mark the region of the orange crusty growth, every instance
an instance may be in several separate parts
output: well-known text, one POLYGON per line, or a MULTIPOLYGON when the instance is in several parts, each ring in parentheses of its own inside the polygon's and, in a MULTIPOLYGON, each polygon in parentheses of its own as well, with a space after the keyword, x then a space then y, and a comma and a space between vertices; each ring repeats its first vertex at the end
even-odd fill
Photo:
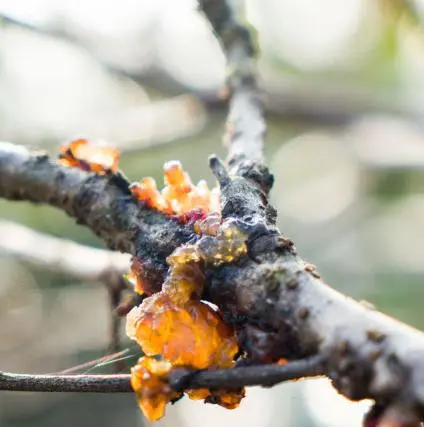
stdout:
POLYGON ((154 421, 160 419, 163 415, 165 409, 165 405, 170 401, 179 397, 181 393, 173 391, 167 383, 167 377, 173 365, 166 361, 160 361, 150 357, 143 357, 138 360, 138 364, 134 366, 131 371, 131 384, 136 393, 139 406, 143 413, 148 414, 149 420, 154 421))
MULTIPOLYGON (((177 216, 180 221, 193 223, 193 232, 198 235, 196 242, 178 247, 167 259, 169 272, 160 292, 156 292, 149 282, 149 275, 143 269, 143 261, 134 256, 127 279, 133 285, 136 293, 148 296, 143 302, 128 313, 126 327, 127 335, 138 343, 145 354, 131 370, 131 385, 136 394, 139 406, 148 419, 153 421, 162 418, 167 403, 180 397, 183 393, 173 391, 168 383, 168 376, 173 368, 183 366, 195 369, 216 368, 231 368, 239 348, 233 328, 225 322, 218 310, 200 300, 203 292, 205 266, 214 266, 235 261, 247 253, 246 236, 232 221, 221 221, 219 201, 219 188, 209 189, 205 181, 200 181, 195 187, 179 162, 167 162, 164 167, 165 188, 159 191, 153 178, 146 178, 130 187, 133 197, 150 207, 169 215, 177 216)), ((119 153, 116 149, 93 145, 83 138, 62 146, 58 162, 66 166, 74 167, 104 175, 118 172, 119 153)), ((218 404, 229 409, 236 408, 244 396, 244 388, 234 391, 201 389, 186 391, 190 398, 218 404)))
MULTIPOLYGON (((221 224, 220 217, 213 215, 194 224, 202 235, 196 243, 182 246, 176 249, 167 259, 170 269, 161 291, 145 299, 141 305, 131 310, 127 317, 127 335, 138 342, 146 356, 160 355, 174 367, 187 366, 196 369, 204 369, 209 367, 222 368, 232 368, 234 358, 238 351, 238 347, 234 331, 223 319, 218 311, 200 300, 203 290, 204 281, 203 266, 208 264, 212 266, 234 261, 246 253, 245 234, 238 229, 234 223, 227 221, 221 224)), ((188 397, 195 399, 205 399, 231 409, 237 407, 244 394, 244 390, 234 391, 217 390, 211 391, 203 389, 188 391, 188 397)), ((148 410, 146 394, 150 384, 133 381, 133 387, 139 399, 139 404, 148 419, 157 419, 157 411, 148 410)), ((170 400, 168 394, 162 392, 163 411, 166 403, 170 400)), ((142 285, 136 283, 136 289, 141 289, 142 285)))
POLYGON ((140 344, 145 354, 151 356, 160 354, 174 366, 188 366, 198 369, 203 369, 211 366, 218 367, 230 367, 238 350, 233 330, 225 323, 219 314, 206 304, 196 300, 189 300, 183 304, 174 302, 165 292, 160 292, 144 301, 140 306, 130 312, 128 319, 130 325, 127 329, 128 334, 140 344))
POLYGON ((188 175, 183 169, 181 163, 177 161, 171 161, 164 164, 164 180, 165 186, 160 192, 157 188, 155 180, 150 177, 145 178, 139 182, 132 184, 130 188, 132 193, 136 199, 145 203, 150 207, 167 214, 172 214, 184 219, 186 214, 194 210, 199 210, 206 213, 214 211, 219 211, 219 191, 217 187, 210 191, 207 184, 203 179, 197 185, 193 185, 188 175))
POLYGON ((120 153, 116 148, 110 146, 94 144, 85 139, 77 139, 61 147, 59 157, 57 161, 58 163, 68 167, 76 167, 86 171, 89 171, 104 175, 108 173, 117 173, 120 153))
MULTIPOLYGON (((183 169, 181 163, 177 161, 171 161, 164 164, 164 188, 159 192, 154 178, 146 177, 139 181, 130 185, 130 190, 135 198, 150 207, 166 214, 175 215, 183 222, 194 221, 201 218, 205 218, 209 212, 220 212, 219 195, 219 187, 209 189, 205 180, 199 181, 197 185, 193 185, 189 176, 183 169)), ((95 144, 86 139, 81 138, 70 142, 61 146, 57 163, 69 167, 74 167, 103 175, 111 173, 116 174, 118 170, 120 154, 116 148, 102 144, 95 144)))
MULTIPOLYGON (((176 249, 167 259, 170 269, 167 278, 162 287, 162 291, 146 298, 140 306, 134 308, 127 316, 127 335, 138 342, 145 353, 150 356, 160 354, 175 365, 188 365, 199 369, 211 366, 229 367, 238 349, 233 331, 223 320, 218 312, 199 300, 203 290, 204 277, 200 262, 213 265, 234 261, 247 251, 244 234, 232 224, 223 223, 214 239, 206 235, 195 244, 185 245, 176 249)), ((142 285, 136 281, 136 289, 142 289, 142 285)))
POLYGON ((129 273, 124 276, 127 281, 132 285, 134 290, 137 294, 142 295, 146 293, 147 289, 146 285, 142 277, 142 264, 138 258, 134 256, 131 263, 131 267, 129 273))

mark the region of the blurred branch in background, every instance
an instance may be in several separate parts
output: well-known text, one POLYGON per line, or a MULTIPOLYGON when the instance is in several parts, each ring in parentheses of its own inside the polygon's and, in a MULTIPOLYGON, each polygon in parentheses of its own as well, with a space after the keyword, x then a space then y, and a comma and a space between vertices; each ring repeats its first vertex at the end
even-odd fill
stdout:
MULTIPOLYGON (((143 66, 133 68, 124 61, 120 62, 108 59, 101 55, 103 51, 95 42, 95 36, 91 42, 86 31, 80 31, 78 26, 63 23, 34 24, 2 14, 0 18, 9 28, 20 28, 48 37, 69 42, 81 48, 100 65, 107 74, 122 77, 128 82, 133 82, 140 89, 144 87, 169 95, 190 92, 194 94, 164 101, 156 106, 156 101, 143 106, 137 106, 92 118, 81 124, 75 129, 63 129, 61 134, 49 135, 49 138, 66 138, 74 132, 84 132, 91 137, 101 136, 119 143, 123 149, 136 150, 194 134, 203 127, 206 117, 202 104, 209 110, 225 108, 225 103, 216 91, 201 90, 188 86, 174 78, 171 74, 152 59, 147 61, 143 66), (164 112, 172 112, 166 118, 169 129, 163 128, 164 112)), ((406 105, 396 102, 376 88, 372 88, 360 81, 329 81, 322 79, 319 83, 301 78, 282 77, 280 69, 268 65, 260 67, 263 78, 263 88, 266 95, 267 110, 287 121, 292 121, 320 125, 340 126, 349 122, 359 116, 379 112, 401 115, 421 122, 421 115, 406 105)), ((416 17, 410 21, 415 26, 417 22, 417 16, 411 12, 413 8, 405 9, 406 2, 401 1, 391 6, 391 15, 416 17)), ((6 135, 2 138, 17 139, 14 135, 6 135)))
POLYGON ((124 153, 137 151, 174 141, 198 133, 205 125, 206 115, 202 103, 195 97, 191 95, 182 95, 159 101, 154 101, 145 105, 129 107, 121 111, 108 114, 87 120, 87 124, 82 126, 85 133, 94 137, 104 138, 117 144, 124 153))
POLYGON ((61 40, 75 44, 86 51, 91 56, 95 57, 96 59, 106 71, 134 79, 135 75, 127 71, 123 68, 119 68, 117 65, 113 65, 108 61, 102 58, 97 49, 95 44, 90 43, 87 39, 84 38, 85 32, 83 31, 78 32, 76 28, 72 29, 72 25, 68 26, 62 22, 52 23, 46 25, 34 24, 0 13, 0 24, 20 28, 36 34, 61 40))
POLYGON ((20 21, 5 15, 0 15, 0 21, 6 24, 0 30, 3 35, 3 42, 0 46, 0 55, 5 71, 1 83, 5 85, 0 100, 0 112, 3 116, 4 123, 0 138, 9 139, 18 139, 29 144, 39 144, 40 140, 57 143, 76 134, 111 140, 125 151, 135 151, 196 134, 204 127, 206 116, 203 105, 194 95, 183 95, 152 99, 139 83, 121 73, 114 72, 99 56, 94 43, 91 49, 76 35, 56 29, 50 29, 20 21), (26 50, 18 58, 14 54, 15 49, 31 45, 35 56, 58 56, 58 62, 46 71, 43 60, 38 61, 26 50), (26 95, 43 103, 43 108, 38 108, 35 102, 19 104, 26 95), (21 68, 31 68, 32 74, 26 74, 17 84, 17 74, 21 68), (67 114, 60 114, 56 124, 53 118, 55 111, 64 107, 67 114), (75 79, 81 73, 86 73, 89 77, 75 85, 75 79), (21 115, 18 121, 14 114, 15 108, 20 109, 21 115), (56 96, 55 85, 60 85, 61 97, 56 96), (26 124, 22 126, 21 119, 24 115, 26 124), (14 103, 10 104, 8 98, 14 97, 14 103), (71 41, 71 45, 63 41, 71 41))
POLYGON ((50 236, 43 234, 21 225, 4 220, 0 220, 0 254, 5 254, 35 265, 68 275, 80 280, 102 282, 109 288, 121 287, 121 276, 129 269, 130 255, 84 246, 71 241, 50 236))
POLYGON ((130 255, 84 246, 71 241, 42 234, 27 227, 0 219, 0 253, 49 270, 58 272, 83 281, 93 281, 103 283, 108 291, 111 307, 111 318, 109 351, 115 352, 120 350, 120 340, 119 333, 120 317, 116 314, 115 310, 121 300, 122 293, 128 286, 122 276, 129 268, 130 255))

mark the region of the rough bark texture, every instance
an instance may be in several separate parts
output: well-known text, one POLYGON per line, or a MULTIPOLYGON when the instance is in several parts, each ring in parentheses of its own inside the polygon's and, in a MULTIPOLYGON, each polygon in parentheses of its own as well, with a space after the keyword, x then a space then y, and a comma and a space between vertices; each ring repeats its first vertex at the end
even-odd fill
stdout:
POLYGON ((211 300, 220 306, 245 334, 247 339, 254 339, 265 344, 262 349, 266 355, 271 350, 278 356, 295 359, 314 354, 327 355, 327 373, 342 393, 355 400, 370 397, 380 401, 414 396, 415 403, 423 408, 424 386, 424 337, 422 333, 338 293, 323 283, 315 271, 289 250, 280 252, 276 249, 260 256, 257 261, 250 260, 238 266, 225 266, 215 273, 209 290, 211 300))
POLYGON ((132 391, 129 379, 129 375, 124 374, 110 375, 105 376, 101 375, 37 375, 15 374, 0 372, 0 389, 4 390, 25 391, 60 392, 98 392, 102 393, 109 392, 130 392, 132 391))
POLYGON ((214 32, 222 47, 227 57, 227 83, 230 94, 229 110, 225 140, 229 150, 228 159, 230 166, 241 159, 248 159, 255 162, 262 163, 263 159, 262 149, 266 126, 263 115, 262 95, 259 90, 256 76, 255 49, 252 34, 246 27, 236 20, 230 5, 226 1, 204 0, 199 0, 200 9, 205 15, 211 24, 214 32))
POLYGON ((152 266, 163 273, 166 269, 165 258, 178 246, 190 237, 191 232, 179 223, 164 215, 141 206, 132 198, 124 178, 120 179, 112 176, 102 176, 72 168, 67 168, 59 165, 44 153, 31 152, 25 148, 7 143, 0 143, 0 197, 15 201, 20 200, 49 204, 63 210, 80 224, 88 227, 107 244, 109 248, 118 250, 150 260, 152 266))

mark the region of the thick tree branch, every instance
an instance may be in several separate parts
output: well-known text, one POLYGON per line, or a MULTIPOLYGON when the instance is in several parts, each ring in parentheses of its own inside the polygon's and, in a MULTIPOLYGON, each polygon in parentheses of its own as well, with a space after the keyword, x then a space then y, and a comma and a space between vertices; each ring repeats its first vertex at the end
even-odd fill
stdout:
POLYGON ((326 286, 313 266, 306 264, 297 256, 293 243, 275 229, 275 212, 268 202, 268 193, 272 185, 272 178, 261 157, 263 130, 262 107, 251 62, 254 50, 246 29, 236 22, 226 0, 199 0, 200 7, 210 21, 222 45, 229 64, 245 78, 236 79, 230 76, 229 83, 231 90, 229 122, 235 121, 235 132, 230 137, 228 170, 215 158, 211 158, 211 166, 220 183, 222 195, 221 199, 223 216, 241 220, 249 234, 248 242, 250 259, 241 260, 239 265, 226 265, 209 272, 208 297, 222 309, 227 319, 236 325, 240 341, 252 360, 281 357, 297 359, 316 354, 327 358, 327 374, 341 393, 353 399, 373 398, 387 410, 407 412, 413 421, 424 418, 424 334, 357 303, 326 286))
MULTIPOLYGON (((169 383, 174 390, 206 388, 216 388, 237 389, 244 386, 255 385, 271 386, 277 383, 290 380, 322 375, 324 371, 324 364, 321 356, 302 360, 283 365, 272 365, 241 367, 230 369, 225 369, 194 371, 182 368, 177 368, 172 371, 169 378, 169 383)), ((31 375, 0 372, 0 390, 21 391, 66 392, 97 392, 101 393, 122 392, 131 392, 130 375, 31 375)))
MULTIPOLYGON (((26 200, 38 203, 45 203, 58 207, 76 219, 79 224, 84 224, 105 241, 110 248, 121 250, 149 261, 145 267, 146 273, 160 284, 168 268, 165 259, 175 248, 188 239, 190 231, 171 219, 139 204, 134 201, 128 189, 128 184, 122 176, 101 176, 58 165, 43 153, 32 153, 24 147, 2 142, 0 146, 0 197, 12 200, 26 200)), ((40 245, 34 245, 31 254, 24 245, 28 239, 22 239, 23 228, 17 229, 3 231, 3 246, 17 255, 25 257, 33 262, 48 264, 80 278, 103 281, 107 285, 112 309, 110 351, 114 352, 119 350, 119 318, 114 311, 120 300, 123 282, 121 275, 123 266, 120 260, 119 272, 115 270, 119 255, 114 254, 109 260, 105 253, 95 249, 82 248, 75 244, 62 242, 60 250, 56 251, 51 247, 57 246, 57 240, 39 240, 40 245), (14 238, 6 238, 10 233, 14 233, 14 238), (16 239, 16 233, 21 234, 21 239, 16 239)), ((29 236, 27 231, 26 236, 34 241, 35 235, 29 236)))
POLYGON ((125 180, 110 176, 102 176, 72 168, 67 168, 57 164, 44 153, 31 152, 24 147, 2 142, 0 146, 0 197, 12 200, 21 200, 49 204, 63 210, 80 224, 85 225, 106 242, 108 247, 139 256, 144 259, 148 259, 160 269, 164 270, 165 258, 173 249, 188 239, 190 231, 168 217, 141 205, 132 198, 125 180))

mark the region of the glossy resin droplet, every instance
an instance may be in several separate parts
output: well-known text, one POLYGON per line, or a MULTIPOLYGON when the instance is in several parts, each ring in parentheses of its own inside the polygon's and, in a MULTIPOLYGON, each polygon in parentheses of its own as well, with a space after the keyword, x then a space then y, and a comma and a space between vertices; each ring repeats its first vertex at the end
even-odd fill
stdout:
POLYGON ((177 398, 182 394, 172 390, 167 382, 167 377, 172 367, 170 363, 166 361, 158 360, 148 357, 141 357, 131 371, 131 385, 136 395, 139 406, 142 411, 150 421, 155 421, 161 418, 164 413, 166 404, 172 400, 177 398))
POLYGON ((119 150, 114 147, 109 146, 103 143, 96 144, 85 139, 78 139, 66 144, 61 147, 59 157, 57 161, 58 163, 68 167, 75 167, 86 171, 90 171, 95 173, 102 174, 116 173, 118 171, 119 159, 120 155, 119 150))
MULTIPOLYGON (((246 235, 238 229, 235 223, 227 221, 222 224, 220 216, 215 214, 194 223, 200 235, 195 243, 183 245, 175 250, 167 259, 169 271, 161 291, 146 298, 140 306, 134 308, 127 316, 127 335, 138 343, 147 356, 155 356, 159 355, 170 363, 172 367, 189 367, 195 369, 218 368, 231 368, 239 349, 234 330, 224 320, 218 310, 201 301, 205 279, 203 270, 205 265, 215 266, 234 261, 247 253, 246 235)), ((195 399, 204 399, 208 402, 215 403, 230 409, 237 407, 244 395, 244 388, 236 391, 202 389, 202 390, 187 390, 188 397, 195 399)), ((137 264, 134 265, 132 275, 137 276, 137 264)), ((146 416, 150 417, 148 412, 141 406, 146 416)), ((143 287, 136 282, 137 290, 143 287)), ((146 382, 145 387, 150 387, 146 382)))
POLYGON ((133 195, 136 199, 157 210, 167 214, 171 214, 177 216, 182 222, 187 222, 201 218, 205 218, 207 213, 214 211, 219 212, 220 208, 219 201, 219 190, 216 188, 211 191, 206 183, 203 179, 196 185, 193 184, 188 174, 184 170, 180 162, 176 161, 171 161, 164 164, 164 187, 160 192, 157 188, 156 182, 153 178, 149 177, 143 179, 139 182, 133 183, 130 188, 133 195))

